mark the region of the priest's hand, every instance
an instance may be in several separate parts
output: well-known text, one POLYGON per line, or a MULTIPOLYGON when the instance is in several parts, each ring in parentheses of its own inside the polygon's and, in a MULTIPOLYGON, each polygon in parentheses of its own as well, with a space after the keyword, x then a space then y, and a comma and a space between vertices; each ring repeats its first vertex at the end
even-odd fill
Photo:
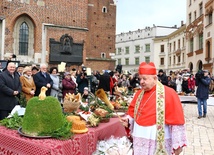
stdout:
POLYGON ((128 126, 129 123, 128 118, 121 118, 121 123, 122 121, 123 126, 127 128, 129 125, 128 126))
POLYGON ((182 151, 182 147, 177 148, 179 149, 174 150, 174 154, 177 155, 179 155, 182 151))

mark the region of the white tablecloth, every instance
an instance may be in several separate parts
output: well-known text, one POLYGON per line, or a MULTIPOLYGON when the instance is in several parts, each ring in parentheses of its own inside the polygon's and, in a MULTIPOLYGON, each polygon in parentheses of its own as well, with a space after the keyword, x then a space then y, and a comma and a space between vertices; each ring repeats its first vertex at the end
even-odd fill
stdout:
MULTIPOLYGON (((197 103, 197 98, 194 96, 180 96, 179 94, 180 101, 183 102, 197 103)), ((209 97, 209 99, 207 101, 207 105, 213 105, 214 107, 214 97, 209 97)))

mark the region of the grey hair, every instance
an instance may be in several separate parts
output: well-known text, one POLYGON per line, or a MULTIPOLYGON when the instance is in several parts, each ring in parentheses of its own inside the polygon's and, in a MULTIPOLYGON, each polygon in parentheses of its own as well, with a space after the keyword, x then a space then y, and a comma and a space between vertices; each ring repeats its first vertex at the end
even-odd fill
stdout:
POLYGON ((40 68, 44 67, 48 67, 49 66, 45 63, 41 63, 40 66, 40 68))

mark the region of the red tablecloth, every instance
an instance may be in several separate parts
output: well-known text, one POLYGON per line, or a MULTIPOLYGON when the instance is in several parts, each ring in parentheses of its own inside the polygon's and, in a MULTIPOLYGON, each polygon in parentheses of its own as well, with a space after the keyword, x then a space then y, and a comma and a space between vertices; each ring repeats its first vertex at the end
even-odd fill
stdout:
POLYGON ((120 137, 125 136, 125 130, 121 123, 120 123, 118 118, 111 118, 109 123, 100 123, 98 127, 94 128, 89 128, 88 132, 84 134, 76 134, 73 138, 69 140, 65 140, 49 139, 36 139, 24 137, 19 134, 16 130, 11 130, 6 128, 2 126, 0 126, 0 154, 15 155, 13 154, 24 155, 79 155, 91 155, 96 149, 96 147, 97 141, 107 139, 111 137, 111 136, 120 137))

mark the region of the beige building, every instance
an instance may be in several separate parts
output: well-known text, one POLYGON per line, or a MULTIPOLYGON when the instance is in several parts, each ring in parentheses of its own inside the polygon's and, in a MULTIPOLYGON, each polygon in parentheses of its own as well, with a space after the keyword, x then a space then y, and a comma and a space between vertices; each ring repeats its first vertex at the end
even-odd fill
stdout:
POLYGON ((187 18, 186 26, 187 24, 186 31, 186 37, 187 41, 186 43, 187 59, 186 66, 195 73, 199 70, 204 69, 208 70, 212 73, 213 73, 213 69, 212 68, 213 64, 213 60, 212 41, 212 35, 213 37, 212 30, 213 26, 212 25, 212 16, 213 0, 187 0, 187 13, 186 20, 187 18))
POLYGON ((181 27, 179 27, 179 29, 168 35, 163 37, 156 37, 154 40, 154 49, 155 53, 154 56, 155 64, 158 69, 163 69, 169 76, 170 71, 177 71, 185 69, 186 57, 186 44, 185 33, 186 25, 181 22, 181 27))

